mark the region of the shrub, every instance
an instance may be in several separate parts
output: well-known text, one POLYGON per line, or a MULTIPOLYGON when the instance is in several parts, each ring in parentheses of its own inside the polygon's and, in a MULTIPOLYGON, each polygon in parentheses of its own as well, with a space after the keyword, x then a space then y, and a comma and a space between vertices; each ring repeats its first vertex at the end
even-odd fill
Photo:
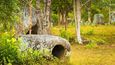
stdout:
POLYGON ((18 54, 20 52, 19 47, 19 41, 14 38, 13 34, 10 34, 6 32, 7 33, 0 34, 0 64, 6 65, 7 64, 13 63, 17 63, 19 59, 18 54))
POLYGON ((45 56, 49 54, 49 53, 48 49, 40 50, 34 50, 31 48, 26 49, 25 51, 21 51, 21 50, 20 48, 22 39, 21 38, 17 39, 15 38, 13 34, 7 33, 4 33, 0 34, 0 65, 64 65, 65 63, 64 61, 63 64, 60 60, 51 56, 45 56))
POLYGON ((60 37, 67 39, 69 42, 70 32, 69 34, 66 30, 62 29, 60 31, 60 35, 58 36, 62 36, 60 37))
POLYGON ((30 48, 25 51, 21 52, 20 57, 20 61, 19 61, 21 65, 33 65, 37 64, 40 65, 36 62, 41 60, 38 60, 43 56, 39 54, 41 53, 37 50, 33 50, 32 48, 30 48))
POLYGON ((56 14, 52 14, 52 21, 54 25, 57 25, 58 23, 58 15, 56 14))
POLYGON ((63 29, 61 29, 60 32, 59 36, 61 36, 61 37, 66 39, 70 42, 75 42, 76 37, 75 39, 76 36, 70 31, 63 29))
POLYGON ((46 57, 38 50, 34 50, 31 48, 27 49, 29 50, 23 52, 20 57, 21 60, 20 65, 63 65, 67 65, 68 63, 60 61, 58 58, 54 57, 46 57), (65 64, 65 63, 66 63, 67 64, 65 64))

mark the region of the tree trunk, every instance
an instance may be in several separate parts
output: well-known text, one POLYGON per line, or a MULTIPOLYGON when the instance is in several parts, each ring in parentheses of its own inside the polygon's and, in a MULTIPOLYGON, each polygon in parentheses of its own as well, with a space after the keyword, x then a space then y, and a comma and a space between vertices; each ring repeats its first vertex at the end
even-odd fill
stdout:
POLYGON ((43 26, 42 22, 42 18, 41 13, 42 13, 40 9, 40 0, 37 0, 36 3, 36 9, 37 21, 38 31, 37 29, 37 34, 43 34, 43 29, 42 24, 43 26))
MULTIPOLYGON (((109 6, 109 18, 108 16, 109 20, 109 24, 111 24, 111 6, 109 6)), ((111 0, 110 0, 109 4, 110 3, 109 5, 111 5, 111 0)))
POLYGON ((88 22, 91 23, 91 0, 90 0, 88 6, 88 22))
POLYGON ((64 12, 61 12, 62 16, 61 24, 63 25, 64 23, 64 12))
POLYGON ((50 30, 51 24, 50 18, 51 14, 50 16, 51 13, 50 12, 51 8, 50 10, 51 2, 51 0, 44 0, 44 8, 42 13, 42 10, 40 8, 40 0, 37 0, 36 5, 36 7, 37 11, 36 9, 37 18, 37 22, 38 30, 37 34, 50 34, 50 30))
POLYGON ((51 22, 51 18, 50 20, 51 16, 50 18, 51 14, 50 16, 51 12, 50 10, 51 10, 50 6, 51 8, 51 0, 47 0, 45 1, 46 3, 45 10, 46 8, 45 13, 45 18, 46 28, 45 26, 46 30, 46 34, 50 34, 51 22))
POLYGON ((32 25, 32 0, 30 0, 29 3, 29 24, 30 22, 29 29, 29 34, 31 34, 32 29, 31 31, 32 25))
POLYGON ((80 8, 80 0, 74 0, 74 17, 75 17, 76 31, 77 32, 77 39, 79 44, 82 44, 82 39, 81 39, 81 35, 80 35, 80 21, 81 21, 81 11, 80 12, 81 8, 80 8), (76 8, 78 8, 76 9, 76 8), (77 7, 76 7, 77 6, 77 7), (77 11, 76 11, 77 10, 77 11), (76 19, 77 18, 77 19, 76 19))
POLYGON ((58 11, 59 16, 57 17, 59 17, 58 20, 58 26, 60 26, 62 19, 62 15, 60 11, 58 11))
POLYGON ((64 14, 64 25, 66 31, 67 29, 67 14, 65 10, 63 16, 64 14))

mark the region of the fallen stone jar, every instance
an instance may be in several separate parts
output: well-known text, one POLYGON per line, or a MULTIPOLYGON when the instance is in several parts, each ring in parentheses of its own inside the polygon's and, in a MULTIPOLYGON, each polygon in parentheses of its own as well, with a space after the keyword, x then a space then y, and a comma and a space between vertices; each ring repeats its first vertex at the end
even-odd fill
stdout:
POLYGON ((61 57, 65 58, 70 56, 71 48, 70 47, 70 43, 65 39, 57 36, 47 35, 22 35, 21 38, 22 36, 22 41, 24 45, 25 43, 25 46, 21 46, 21 50, 23 51, 29 48, 31 48, 35 50, 39 50, 42 51, 43 54, 47 56, 54 56, 58 58, 63 58, 61 57))

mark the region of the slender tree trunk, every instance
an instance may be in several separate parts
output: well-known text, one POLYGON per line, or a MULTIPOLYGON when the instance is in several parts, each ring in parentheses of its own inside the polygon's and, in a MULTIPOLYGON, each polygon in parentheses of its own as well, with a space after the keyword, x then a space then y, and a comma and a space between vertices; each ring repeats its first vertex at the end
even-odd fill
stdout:
POLYGON ((30 0, 29 3, 29 24, 30 22, 29 29, 29 34, 31 34, 32 29, 31 31, 32 25, 32 0, 30 0))
POLYGON ((60 11, 58 11, 58 15, 59 13, 58 18, 59 16, 58 21, 58 26, 60 26, 62 19, 62 15, 60 11))
POLYGON ((81 39, 81 35, 80 35, 80 21, 81 21, 81 11, 80 11, 81 7, 80 7, 80 0, 74 0, 74 17, 75 17, 76 31, 77 32, 77 39, 79 44, 82 44, 82 39, 81 39), (76 8, 78 8, 76 9, 76 8), (76 7, 77 6, 77 7, 76 7), (77 11, 76 11, 77 10, 77 11))
POLYGON ((90 0, 88 6, 88 22, 91 23, 91 0, 90 0))
POLYGON ((63 25, 64 23, 64 14, 65 13, 61 12, 62 16, 61 24, 63 25))
POLYGON ((67 30, 67 19, 66 12, 65 10, 63 15, 64 17, 64 22, 65 30, 67 30))
MULTIPOLYGON (((109 6, 109 18, 108 16, 109 20, 109 24, 111 24, 111 6, 109 6)), ((110 0, 109 4, 110 3, 109 5, 111 5, 111 0, 110 0)))

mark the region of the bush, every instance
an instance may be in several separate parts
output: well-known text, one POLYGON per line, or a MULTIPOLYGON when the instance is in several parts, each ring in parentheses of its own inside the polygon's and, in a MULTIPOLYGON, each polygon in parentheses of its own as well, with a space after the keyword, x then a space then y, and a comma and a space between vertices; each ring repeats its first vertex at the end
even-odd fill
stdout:
POLYGON ((52 14, 52 21, 54 25, 57 25, 58 23, 58 15, 56 14, 52 14))
POLYGON ((31 48, 30 48, 26 51, 22 52, 21 56, 20 57, 21 60, 20 65, 63 65, 67 65, 68 63, 60 61, 58 58, 54 57, 47 57, 43 56, 43 55, 40 51, 36 50, 34 50, 31 48), (67 64, 65 64, 65 63, 66 63, 67 64))
POLYGON ((38 50, 34 50, 31 48, 30 48, 25 51, 21 52, 20 59, 20 61, 19 61, 21 65, 32 65, 39 64, 37 65, 41 64, 37 62, 39 61, 39 62, 42 61, 43 61, 42 56, 38 50), (40 60, 40 59, 41 59, 42 60, 40 60))
POLYGON ((22 40, 20 39, 22 38, 16 39, 13 34, 9 33, 2 33, 4 34, 0 34, 0 64, 4 65, 8 65, 6 64, 10 65, 14 64, 27 65, 35 65, 36 64, 41 65, 44 60, 44 64, 46 59, 44 57, 43 59, 43 55, 39 52, 41 51, 36 50, 32 50, 34 49, 30 48, 24 51, 21 51, 20 46, 22 45, 20 45, 22 40))
POLYGON ((66 30, 62 29, 60 31, 60 35, 58 36, 62 36, 60 37, 67 39, 69 42, 70 32, 69 34, 66 30))
POLYGON ((74 35, 70 32, 66 30, 62 29, 61 28, 59 36, 61 36, 61 37, 66 39, 70 42, 75 42, 75 35, 74 35))
POLYGON ((7 33, 0 34, 0 64, 6 65, 7 64, 13 63, 17 63, 19 59, 18 53, 19 54, 20 53, 19 46, 19 41, 14 38, 13 34, 10 34, 6 32, 7 33))
POLYGON ((0 65, 65 65, 65 62, 62 63, 59 59, 51 56, 52 57, 46 56, 48 54, 48 50, 47 49, 41 50, 43 51, 38 50, 34 50, 31 48, 26 49, 25 51, 21 51, 20 47, 21 45, 21 40, 22 42, 21 38, 17 39, 15 38, 13 34, 7 33, 4 33, 0 34, 0 65), (44 54, 43 52, 44 50, 44 54))

